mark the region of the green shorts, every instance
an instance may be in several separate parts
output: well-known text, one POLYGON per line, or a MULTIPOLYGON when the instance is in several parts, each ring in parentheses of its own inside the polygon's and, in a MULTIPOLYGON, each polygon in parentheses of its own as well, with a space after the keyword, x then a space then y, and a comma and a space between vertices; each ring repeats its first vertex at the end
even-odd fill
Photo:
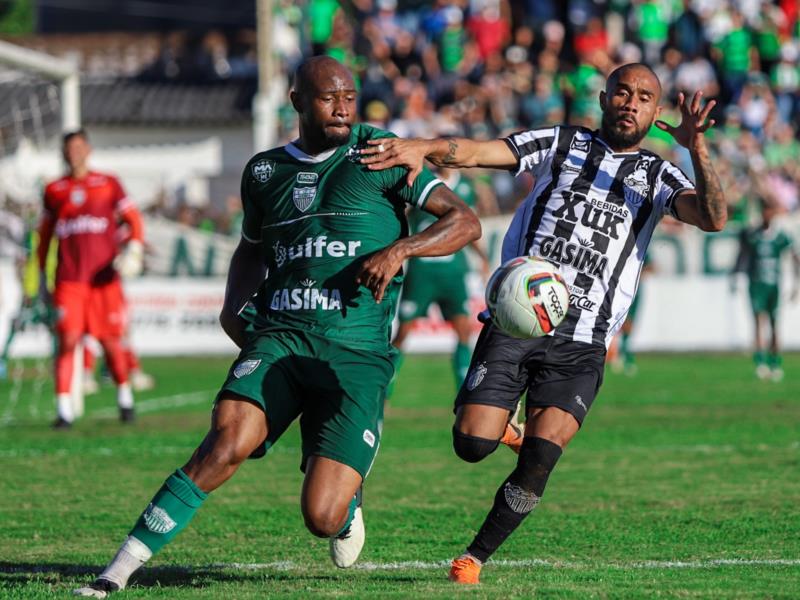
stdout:
POLYGON ((467 278, 469 271, 461 268, 454 268, 445 263, 420 264, 416 262, 410 265, 404 281, 399 311, 400 322, 409 321, 426 316, 430 305, 435 302, 439 307, 445 320, 451 320, 453 316, 470 314, 468 301, 467 278))
POLYGON ((296 418, 300 417, 302 444, 302 471, 310 456, 323 456, 350 466, 366 477, 377 453, 381 436, 385 390, 395 371, 388 349, 385 355, 350 348, 338 342, 302 330, 285 329, 262 333, 253 337, 230 368, 227 378, 218 395, 217 401, 230 392, 251 400, 264 410, 268 425, 268 434, 263 446, 252 457, 262 457, 296 418))
POLYGON ((776 316, 779 300, 779 288, 777 285, 764 283, 756 281, 749 284, 749 294, 753 312, 757 314, 762 313, 767 313, 772 318, 776 316))

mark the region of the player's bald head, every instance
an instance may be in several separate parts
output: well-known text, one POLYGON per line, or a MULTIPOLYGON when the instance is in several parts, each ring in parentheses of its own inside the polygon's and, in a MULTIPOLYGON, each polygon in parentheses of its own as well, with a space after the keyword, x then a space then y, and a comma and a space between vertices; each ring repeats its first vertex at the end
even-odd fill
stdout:
POLYGON ((607 94, 611 94, 619 83, 630 78, 636 77, 644 80, 644 85, 651 88, 651 91, 655 93, 657 100, 660 99, 662 89, 659 78, 653 69, 648 65, 644 63, 628 63, 617 68, 608 76, 605 89, 607 94))
POLYGON ((331 89, 331 91, 346 88, 354 91, 355 87, 352 75, 348 69, 338 61, 328 56, 316 56, 305 59, 296 69, 294 73, 293 86, 295 93, 304 98, 321 90, 331 89))

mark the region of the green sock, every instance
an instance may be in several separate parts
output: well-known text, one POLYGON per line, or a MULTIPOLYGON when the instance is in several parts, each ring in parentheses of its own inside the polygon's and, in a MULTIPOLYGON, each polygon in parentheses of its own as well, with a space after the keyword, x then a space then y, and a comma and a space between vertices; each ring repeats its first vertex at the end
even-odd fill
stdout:
POLYGON ((452 359, 453 360, 452 365, 457 387, 460 387, 468 373, 471 356, 470 348, 467 344, 458 343, 455 349, 452 359))
POLYGON ((766 361, 765 352, 761 350, 757 350, 754 354, 753 356, 753 360, 754 362, 757 366, 765 363, 766 361))
POLYGON ((630 352, 629 347, 629 335, 624 333, 620 337, 620 357, 625 364, 632 362, 633 358, 630 352))
POLYGON ((776 353, 769 353, 767 357, 767 363, 769 367, 773 369, 781 367, 782 361, 781 356, 776 353))
POLYGON ((337 537, 343 533, 349 528, 354 516, 355 510, 357 507, 357 498, 355 495, 351 500, 351 501, 348 507, 348 515, 344 525, 340 530, 334 537, 337 537))
POLYGON ((153 498, 147 508, 138 520, 130 534, 146 545, 154 554, 173 539, 181 530, 185 528, 208 495, 197 487, 194 483, 180 468, 166 479, 165 483, 153 498))

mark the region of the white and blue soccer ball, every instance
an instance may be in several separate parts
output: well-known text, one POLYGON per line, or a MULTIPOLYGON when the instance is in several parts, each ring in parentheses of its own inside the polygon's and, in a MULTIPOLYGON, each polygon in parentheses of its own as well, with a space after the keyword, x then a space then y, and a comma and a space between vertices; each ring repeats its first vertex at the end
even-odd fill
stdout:
POLYGON ((538 257, 524 256, 509 260, 495 271, 488 282, 485 295, 487 306, 494 324, 507 334, 516 338, 534 338, 543 336, 554 330, 565 319, 569 306, 569 293, 566 283, 554 265, 538 257))

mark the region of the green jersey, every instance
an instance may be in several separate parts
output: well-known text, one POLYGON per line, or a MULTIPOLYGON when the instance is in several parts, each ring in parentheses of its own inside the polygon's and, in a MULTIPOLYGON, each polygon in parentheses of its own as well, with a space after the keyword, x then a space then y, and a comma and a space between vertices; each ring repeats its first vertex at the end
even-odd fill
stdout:
MULTIPOLYGON (((444 182, 453 192, 471 208, 475 208, 477 197, 474 186, 470 180, 463 176, 456 170, 451 181, 444 182)), ((453 254, 444 256, 420 257, 411 259, 413 263, 438 264, 447 264, 449 268, 468 270, 468 260, 466 256, 466 250, 463 249, 453 254)), ((408 216, 411 233, 418 233, 426 229, 436 221, 436 217, 430 213, 417 209, 413 209, 408 216)))
POLYGON ((741 240, 742 246, 742 254, 744 258, 744 268, 751 282, 756 282, 764 284, 777 286, 780 280, 780 258, 782 253, 792 246, 792 240, 787 234, 774 228, 765 229, 760 228, 743 231, 741 240))
POLYGON ((396 276, 387 288, 382 303, 376 303, 369 289, 356 283, 356 276, 365 258, 409 233, 404 214, 406 204, 423 207, 432 190, 442 182, 425 168, 411 188, 406 185, 406 169, 398 167, 381 171, 371 171, 359 163, 358 151, 369 139, 394 136, 390 133, 361 124, 354 125, 348 143, 315 156, 309 156, 292 143, 256 155, 247 164, 243 174, 241 191, 244 213, 242 233, 246 241, 261 244, 269 274, 253 301, 253 329, 260 330, 292 328, 304 330, 345 343, 350 347, 383 351, 388 347, 391 325, 403 276, 396 276))

